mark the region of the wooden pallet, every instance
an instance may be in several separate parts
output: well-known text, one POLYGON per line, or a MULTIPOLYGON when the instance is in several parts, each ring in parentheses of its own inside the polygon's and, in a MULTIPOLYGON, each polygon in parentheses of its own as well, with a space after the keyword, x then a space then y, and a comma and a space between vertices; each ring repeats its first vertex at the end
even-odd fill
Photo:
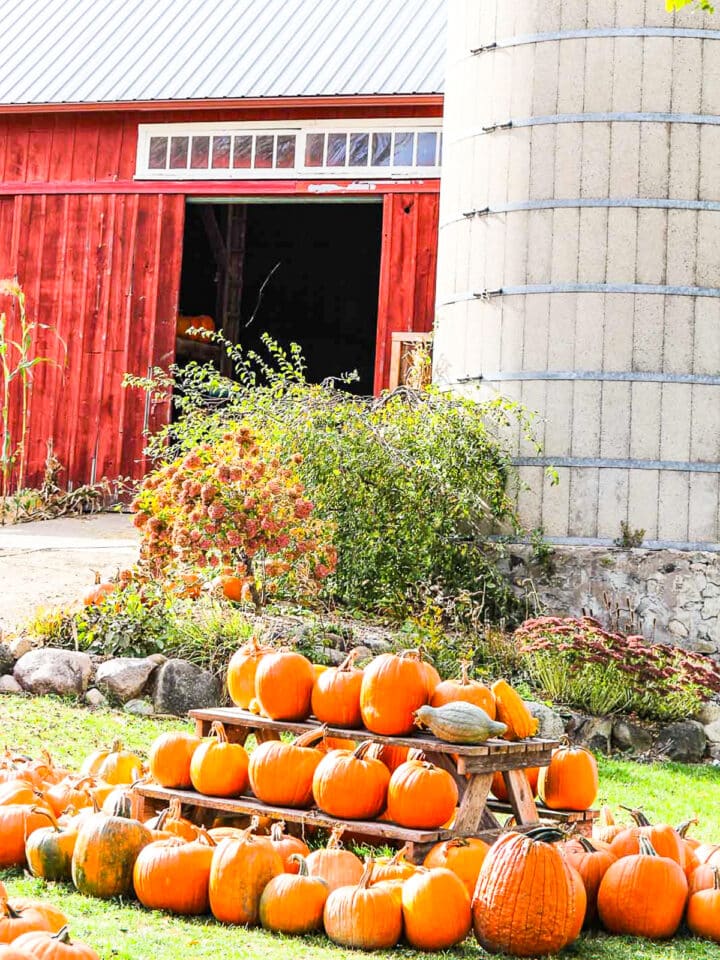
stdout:
MULTIPOLYGON (((585 836, 591 836, 593 823, 599 816, 599 810, 589 809, 580 811, 551 809, 540 803, 536 802, 539 821, 572 826, 575 832, 585 836)), ((510 818, 514 817, 511 803, 496 800, 491 797, 488 801, 488 808, 495 813, 505 814, 510 818)))

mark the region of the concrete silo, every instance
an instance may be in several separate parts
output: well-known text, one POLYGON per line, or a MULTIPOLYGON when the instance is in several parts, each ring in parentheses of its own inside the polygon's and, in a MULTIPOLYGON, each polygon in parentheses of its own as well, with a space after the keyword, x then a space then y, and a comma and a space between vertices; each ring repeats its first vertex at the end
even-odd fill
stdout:
POLYGON ((561 484, 551 488, 535 451, 520 444, 518 461, 529 488, 520 502, 525 521, 561 544, 610 544, 620 533, 621 522, 645 530, 645 546, 716 551, 719 531, 720 439, 720 17, 690 11, 672 17, 657 0, 450 0, 450 32, 445 115, 435 363, 435 379, 486 395, 497 391, 518 399, 546 419, 540 430, 544 459, 557 465, 561 484))

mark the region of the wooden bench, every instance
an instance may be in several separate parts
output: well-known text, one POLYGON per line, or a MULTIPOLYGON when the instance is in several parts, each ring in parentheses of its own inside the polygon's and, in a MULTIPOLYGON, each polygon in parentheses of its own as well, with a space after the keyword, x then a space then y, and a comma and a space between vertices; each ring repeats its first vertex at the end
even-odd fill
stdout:
MULTIPOLYGON (((493 802, 488 802, 493 773, 501 772, 510 798, 508 806, 520 829, 528 829, 539 823, 538 811, 524 771, 530 767, 547 766, 557 741, 535 738, 514 742, 493 739, 482 744, 466 745, 449 744, 426 733, 414 733, 404 737, 387 737, 376 735, 367 730, 352 730, 336 727, 326 727, 327 736, 357 740, 367 740, 422 750, 428 760, 448 771, 457 782, 460 802, 451 830, 411 830, 386 821, 340 821, 315 809, 305 810, 267 806, 252 795, 228 799, 209 797, 190 791, 175 790, 143 784, 136 788, 136 816, 145 819, 176 796, 185 807, 195 808, 206 819, 210 812, 227 815, 264 816, 296 824, 330 829, 341 826, 350 834, 377 843, 408 844, 412 858, 420 860, 434 843, 454 837, 477 836, 494 839, 503 828, 493 811, 493 802)), ((191 710, 198 736, 208 736, 213 721, 223 722, 229 741, 243 743, 253 734, 258 742, 280 739, 283 733, 296 735, 321 727, 315 719, 296 723, 270 720, 236 708, 191 710)))

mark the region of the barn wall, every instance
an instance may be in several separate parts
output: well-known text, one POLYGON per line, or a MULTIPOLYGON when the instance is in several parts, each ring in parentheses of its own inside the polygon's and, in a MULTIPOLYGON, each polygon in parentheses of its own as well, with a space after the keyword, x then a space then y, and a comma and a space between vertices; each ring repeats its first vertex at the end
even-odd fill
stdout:
MULTIPOLYGON (((159 407, 147 411, 144 393, 120 388, 125 372, 145 375, 154 364, 166 365, 173 357, 185 201, 181 196, 84 194, 0 197, 0 277, 17 276, 26 291, 28 317, 51 328, 38 331, 37 354, 54 358, 55 363, 36 366, 33 372, 28 455, 29 480, 37 480, 42 471, 49 437, 66 469, 62 479, 77 485, 95 477, 140 476, 143 472, 143 426, 158 426, 168 413, 159 407)), ((14 435, 19 435, 17 417, 13 427, 14 435)))

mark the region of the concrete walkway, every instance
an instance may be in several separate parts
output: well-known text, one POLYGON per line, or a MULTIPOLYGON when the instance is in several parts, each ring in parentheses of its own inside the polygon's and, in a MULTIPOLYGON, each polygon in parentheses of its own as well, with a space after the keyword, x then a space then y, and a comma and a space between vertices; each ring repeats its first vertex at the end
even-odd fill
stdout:
POLYGON ((0 632, 14 630, 38 608, 53 608, 70 603, 93 586, 95 569, 105 578, 116 573, 118 569, 131 565, 137 559, 139 539, 129 514, 101 514, 79 518, 66 518, 0 527, 0 632))

